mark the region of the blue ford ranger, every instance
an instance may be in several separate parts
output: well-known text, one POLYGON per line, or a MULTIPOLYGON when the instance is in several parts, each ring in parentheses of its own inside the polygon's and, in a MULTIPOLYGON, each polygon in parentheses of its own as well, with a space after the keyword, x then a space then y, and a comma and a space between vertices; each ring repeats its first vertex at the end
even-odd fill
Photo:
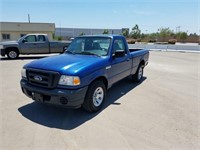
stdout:
POLYGON ((39 102, 57 105, 74 108, 82 107, 86 110, 92 112, 98 111, 101 108, 104 101, 107 90, 116 82, 128 76, 131 76, 133 81, 139 82, 142 80, 144 67, 148 64, 149 54, 149 50, 139 49, 129 49, 125 37, 118 35, 100 35, 96 36, 92 35, 93 36, 83 36, 75 38, 68 48, 65 53, 57 56, 49 57, 37 60, 27 64, 23 67, 22 72, 21 86, 23 93, 34 100, 39 102))

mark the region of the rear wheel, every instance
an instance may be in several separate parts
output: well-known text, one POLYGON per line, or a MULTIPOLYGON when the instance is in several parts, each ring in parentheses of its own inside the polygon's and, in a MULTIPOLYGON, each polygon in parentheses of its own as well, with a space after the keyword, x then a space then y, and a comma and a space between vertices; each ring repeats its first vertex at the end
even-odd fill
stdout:
POLYGON ((106 93, 106 89, 104 83, 101 81, 97 80, 97 81, 92 82, 90 86, 88 87, 88 91, 87 91, 85 99, 83 104, 83 108, 87 111, 91 112, 95 112, 99 110, 102 106, 105 98, 106 93))
POLYGON ((133 75, 132 76, 132 80, 135 82, 140 82, 142 80, 143 76, 143 68, 144 68, 141 63, 138 68, 136 73, 133 75))
POLYGON ((19 55, 19 54, 18 50, 14 50, 16 49, 12 50, 8 50, 7 55, 9 59, 16 59, 19 55))

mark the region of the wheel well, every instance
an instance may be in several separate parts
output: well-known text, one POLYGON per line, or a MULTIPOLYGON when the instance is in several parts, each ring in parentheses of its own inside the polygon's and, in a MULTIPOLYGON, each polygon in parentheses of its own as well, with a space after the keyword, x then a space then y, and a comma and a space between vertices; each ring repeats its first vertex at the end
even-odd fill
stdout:
POLYGON ((145 61, 143 60, 139 63, 144 67, 145 67, 145 61))
POLYGON ((92 81, 93 82, 98 80, 103 82, 105 84, 106 90, 108 87, 108 82, 106 78, 107 77, 101 76, 97 78, 92 81))
POLYGON ((6 54, 8 54, 8 51, 11 50, 16 50, 17 52, 18 53, 19 53, 19 49, 16 47, 8 47, 10 48, 6 48, 6 54))

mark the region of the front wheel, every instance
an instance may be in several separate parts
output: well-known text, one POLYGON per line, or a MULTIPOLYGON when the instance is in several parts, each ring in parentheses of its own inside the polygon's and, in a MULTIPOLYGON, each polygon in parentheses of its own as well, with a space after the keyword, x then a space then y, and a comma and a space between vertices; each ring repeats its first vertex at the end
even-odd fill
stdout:
POLYGON ((143 77, 143 69, 144 67, 140 64, 138 68, 136 73, 133 75, 132 76, 132 80, 135 82, 141 82, 141 81, 143 77))
POLYGON ((87 91, 85 99, 83 104, 83 108, 87 111, 91 112, 95 112, 99 110, 102 106, 105 98, 106 93, 106 89, 104 83, 101 81, 94 81, 94 83, 93 81, 89 87, 88 86, 88 91, 87 91))
POLYGON ((19 52, 16 50, 9 50, 7 54, 8 58, 11 59, 15 59, 19 56, 19 52))

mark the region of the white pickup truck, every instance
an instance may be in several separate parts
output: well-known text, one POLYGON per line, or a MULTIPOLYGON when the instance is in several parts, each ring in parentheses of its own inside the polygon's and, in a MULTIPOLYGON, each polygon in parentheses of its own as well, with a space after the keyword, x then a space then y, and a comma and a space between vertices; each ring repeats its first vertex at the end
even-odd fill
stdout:
POLYGON ((63 53, 67 48, 71 42, 69 41, 64 41, 66 42, 60 41, 49 41, 48 36, 45 34, 27 34, 19 39, 18 41, 13 41, 1 42, 0 45, 0 52, 1 56, 3 56, 7 55, 8 58, 12 59, 16 59, 19 55, 20 54, 40 54, 59 53, 63 53))

